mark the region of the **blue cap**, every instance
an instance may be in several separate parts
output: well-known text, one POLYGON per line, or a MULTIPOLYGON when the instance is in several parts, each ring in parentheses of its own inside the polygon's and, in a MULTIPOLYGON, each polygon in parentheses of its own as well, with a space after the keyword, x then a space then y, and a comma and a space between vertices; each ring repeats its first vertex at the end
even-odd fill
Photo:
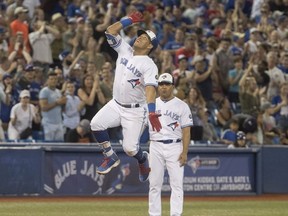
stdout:
POLYGON ((25 67, 24 71, 29 71, 27 72, 34 71, 35 70, 34 66, 31 64, 27 64, 25 67))
POLYGON ((6 29, 0 26, 0 33, 5 33, 6 31, 4 30, 6 29))
POLYGON ((66 50, 62 52, 59 54, 59 60, 63 61, 69 54, 70 52, 66 50))
POLYGON ((5 73, 2 78, 3 81, 8 78, 12 78, 12 77, 9 73, 5 73))
POLYGON ((137 34, 138 37, 143 34, 147 34, 153 46, 153 49, 152 47, 151 51, 155 50, 158 46, 159 43, 157 38, 155 34, 155 33, 150 30, 139 30, 138 29, 137 34))
POLYGON ((232 47, 231 50, 232 54, 235 55, 242 55, 242 50, 236 47, 232 47))
POLYGON ((238 131, 236 135, 238 141, 239 140, 245 140, 246 138, 246 136, 244 132, 242 131, 238 131))

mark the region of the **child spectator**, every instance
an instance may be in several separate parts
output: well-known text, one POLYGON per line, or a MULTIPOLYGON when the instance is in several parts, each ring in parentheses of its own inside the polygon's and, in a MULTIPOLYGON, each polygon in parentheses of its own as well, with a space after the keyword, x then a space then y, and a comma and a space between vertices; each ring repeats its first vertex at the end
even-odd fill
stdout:
POLYGON ((238 131, 236 135, 236 138, 233 144, 231 144, 227 147, 230 149, 237 148, 248 148, 247 142, 246 140, 246 136, 244 132, 242 131, 238 131))
POLYGON ((224 143, 225 144, 229 145, 235 143, 236 139, 236 134, 239 128, 239 123, 237 119, 232 119, 229 124, 229 128, 223 131, 222 134, 221 139, 224 143))

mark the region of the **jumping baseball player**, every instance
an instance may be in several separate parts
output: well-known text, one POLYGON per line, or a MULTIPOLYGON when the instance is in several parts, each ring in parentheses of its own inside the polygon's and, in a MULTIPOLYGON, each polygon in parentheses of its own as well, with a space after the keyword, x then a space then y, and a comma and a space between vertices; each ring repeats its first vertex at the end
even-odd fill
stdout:
POLYGON ((188 147, 190 142, 190 128, 193 124, 192 115, 190 110, 187 104, 173 95, 174 86, 173 77, 167 73, 163 73, 158 80, 158 90, 159 96, 156 100, 157 114, 161 115, 160 120, 162 127, 161 131, 158 133, 149 128, 150 138, 150 164, 151 172, 149 178, 150 185, 149 188, 149 216, 161 216, 161 190, 163 182, 165 167, 167 168, 170 180, 171 193, 170 204, 170 216, 181 216, 183 209, 183 189, 184 165, 186 164, 187 160, 188 147))
POLYGON ((91 122, 91 128, 95 137, 102 149, 105 157, 102 164, 97 169, 97 173, 102 174, 106 174, 114 167, 118 166, 120 162, 118 157, 113 150, 110 143, 107 128, 122 126, 123 134, 123 148, 126 154, 137 159, 139 166, 139 179, 143 182, 147 180, 150 172, 148 157, 148 153, 142 151, 139 145, 139 140, 144 128, 147 123, 147 115, 149 111, 149 119, 153 128, 157 131, 160 131, 161 125, 158 119, 159 115, 155 113, 155 104, 158 70, 156 65, 148 55, 157 48, 158 42, 155 34, 149 30, 146 31, 142 30, 137 31, 138 37, 132 47, 122 39, 119 34, 120 30, 134 23, 142 21, 142 14, 139 12, 134 12, 128 17, 122 18, 120 21, 113 24, 107 28, 106 35, 109 44, 118 54, 117 62, 113 87, 113 99, 104 106, 93 118, 91 122))

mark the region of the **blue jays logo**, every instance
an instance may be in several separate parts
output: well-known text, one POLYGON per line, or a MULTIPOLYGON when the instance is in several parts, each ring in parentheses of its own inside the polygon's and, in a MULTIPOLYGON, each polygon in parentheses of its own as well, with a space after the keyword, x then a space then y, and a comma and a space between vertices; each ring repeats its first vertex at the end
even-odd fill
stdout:
POLYGON ((175 122, 171 123, 168 125, 167 126, 171 128, 173 131, 179 126, 178 122, 175 122))
POLYGON ((187 165, 191 168, 193 173, 196 173, 197 170, 204 170, 219 169, 220 165, 220 160, 219 158, 209 157, 203 157, 197 156, 195 157, 194 157, 187 162, 187 165))
POLYGON ((138 85, 140 85, 140 80, 138 79, 132 79, 127 81, 132 85, 132 88, 134 88, 138 85))
POLYGON ((195 174, 196 172, 200 166, 201 165, 201 161, 199 156, 197 156, 188 161, 187 165, 191 167, 193 173, 195 174))

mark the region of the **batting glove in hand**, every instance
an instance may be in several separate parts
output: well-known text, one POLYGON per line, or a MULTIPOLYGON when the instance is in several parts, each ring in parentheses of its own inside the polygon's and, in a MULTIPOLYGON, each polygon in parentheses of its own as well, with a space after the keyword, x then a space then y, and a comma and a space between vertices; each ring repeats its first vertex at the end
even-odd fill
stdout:
POLYGON ((155 131, 155 128, 158 133, 162 128, 161 124, 159 120, 159 118, 161 115, 162 114, 157 114, 154 112, 150 112, 149 115, 149 120, 152 126, 152 130, 155 131))
POLYGON ((138 11, 136 11, 132 12, 129 16, 128 15, 129 19, 131 19, 132 23, 140 22, 143 21, 143 14, 142 13, 138 11))

